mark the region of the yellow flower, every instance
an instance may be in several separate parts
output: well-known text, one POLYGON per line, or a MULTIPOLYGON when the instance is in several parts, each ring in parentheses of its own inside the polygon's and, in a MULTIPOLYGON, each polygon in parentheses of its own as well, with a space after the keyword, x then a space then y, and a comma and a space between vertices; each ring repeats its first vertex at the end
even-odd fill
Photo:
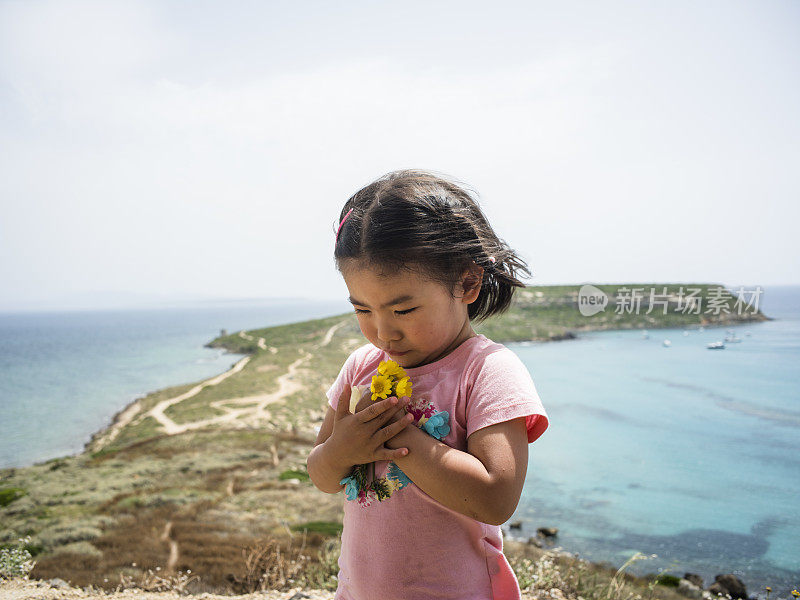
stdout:
POLYGON ((380 375, 376 375, 372 377, 370 389, 372 393, 371 399, 375 402, 378 398, 385 399, 391 392, 392 381, 390 377, 380 375))
POLYGON ((397 391, 395 395, 399 398, 406 397, 410 397, 412 393, 412 383, 409 377, 405 376, 397 382, 395 390, 397 391))
POLYGON ((401 368, 397 362, 390 360, 380 362, 377 370, 378 374, 393 377, 399 379, 406 377, 406 374, 402 367, 401 368))
POLYGON ((797 589, 794 589, 791 593, 794 598, 796 598, 800 597, 800 591, 799 593, 797 589))

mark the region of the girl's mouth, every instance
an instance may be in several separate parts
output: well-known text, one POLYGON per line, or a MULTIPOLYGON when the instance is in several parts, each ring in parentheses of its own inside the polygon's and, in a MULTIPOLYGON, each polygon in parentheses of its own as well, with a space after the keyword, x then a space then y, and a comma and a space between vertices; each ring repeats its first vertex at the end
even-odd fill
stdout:
POLYGON ((390 350, 386 352, 391 356, 397 356, 397 357, 405 355, 408 351, 403 352, 399 352, 390 350))

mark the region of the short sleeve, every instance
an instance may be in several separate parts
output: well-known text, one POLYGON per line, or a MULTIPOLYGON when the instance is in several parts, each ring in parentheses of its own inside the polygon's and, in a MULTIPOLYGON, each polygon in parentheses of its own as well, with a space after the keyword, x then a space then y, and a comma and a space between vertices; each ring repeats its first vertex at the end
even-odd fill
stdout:
POLYGON ((353 351, 348 357, 342 367, 336 379, 326 393, 330 407, 336 410, 339 398, 345 388, 351 386, 355 376, 358 365, 362 363, 366 353, 370 350, 370 345, 368 344, 353 351))
POLYGON ((472 381, 466 404, 466 432, 467 438, 475 431, 484 427, 520 417, 525 417, 528 437, 528 443, 532 443, 542 435, 549 425, 549 420, 529 372, 518 356, 505 346, 486 355, 482 360, 478 360, 469 376, 472 381))

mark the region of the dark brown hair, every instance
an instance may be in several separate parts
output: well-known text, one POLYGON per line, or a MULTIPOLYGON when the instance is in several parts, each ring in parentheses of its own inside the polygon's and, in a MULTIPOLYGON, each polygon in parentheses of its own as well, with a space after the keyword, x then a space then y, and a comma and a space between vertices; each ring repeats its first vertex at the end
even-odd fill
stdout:
POLYGON ((348 259, 366 260, 368 264, 389 272, 406 269, 418 271, 452 289, 467 268, 475 263, 484 270, 479 296, 468 308, 469 319, 481 320, 508 309, 515 288, 526 286, 517 277, 518 272, 530 276, 526 262, 495 234, 478 204, 476 192, 471 193, 450 179, 423 170, 401 170, 388 173, 361 189, 348 199, 341 211, 339 221, 351 212, 340 228, 334 252, 337 267, 341 272, 348 259))

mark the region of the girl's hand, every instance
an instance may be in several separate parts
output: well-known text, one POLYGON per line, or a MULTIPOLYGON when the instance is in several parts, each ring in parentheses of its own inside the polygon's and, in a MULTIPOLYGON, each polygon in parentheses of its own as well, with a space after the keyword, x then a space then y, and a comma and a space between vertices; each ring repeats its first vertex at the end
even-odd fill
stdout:
MULTIPOLYGON (((415 427, 418 427, 414 422, 414 416, 406 411, 405 408, 410 400, 408 399, 402 399, 401 403, 405 402, 403 409, 396 412, 390 417, 389 424, 408 419, 409 424, 415 427)), ((385 442, 385 446, 390 449, 393 449, 398 447, 402 447, 403 442, 402 435, 398 434, 385 442)))
POLYGON ((338 463, 347 465, 363 464, 380 460, 393 460, 409 453, 407 448, 391 449, 384 447, 384 442, 403 430, 411 421, 402 416, 403 408, 397 398, 392 397, 376 402, 371 401, 368 396, 363 397, 356 406, 356 414, 351 414, 349 410, 351 391, 349 387, 343 390, 338 403, 331 435, 327 442, 338 463), (400 412, 400 418, 392 420, 400 412))
MULTIPOLYGON (((391 414, 386 424, 391 424, 397 422, 403 419, 407 413, 405 408, 408 404, 409 400, 408 398, 403 398, 395 405, 398 407, 395 411, 390 410, 391 414)), ((357 413, 370 407, 376 403, 371 400, 369 391, 365 394, 364 394, 355 407, 355 412, 357 413)), ((395 397, 390 397, 386 400, 391 400, 395 397)), ((409 422, 413 423, 413 419, 409 422)))
MULTIPOLYGON (((354 413, 360 412, 374 405, 376 403, 371 400, 371 395, 368 389, 367 389, 358 402, 354 409, 354 413)), ((391 398, 387 398, 388 401, 391 398)))
MULTIPOLYGON (((355 414, 372 406, 377 403, 371 400, 371 395, 368 388, 355 407, 355 414)), ((390 421, 391 423, 403 417, 405 413, 405 407, 407 404, 408 399, 401 399, 395 406, 400 409, 393 411, 390 421)), ((395 396, 390 396, 385 400, 392 400, 395 396)))
MULTIPOLYGON (((400 399, 397 406, 401 407, 391 415, 389 419, 388 423, 394 423, 399 421, 404 420, 407 414, 406 407, 408 403, 408 399, 400 399)), ((408 422, 413 424, 413 418, 408 422)))

